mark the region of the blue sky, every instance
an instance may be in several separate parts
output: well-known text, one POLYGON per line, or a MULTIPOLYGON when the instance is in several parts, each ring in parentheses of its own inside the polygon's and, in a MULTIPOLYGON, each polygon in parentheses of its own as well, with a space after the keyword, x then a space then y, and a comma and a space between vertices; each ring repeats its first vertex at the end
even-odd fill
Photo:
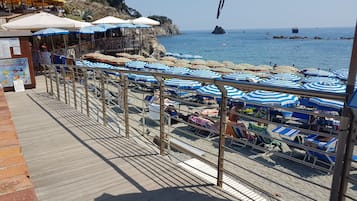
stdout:
POLYGON ((215 25, 219 25, 226 29, 272 28, 309 27, 354 27, 357 19, 357 0, 226 0, 224 8, 219 20, 216 19, 216 12, 219 0, 128 0, 124 1, 130 6, 138 10, 143 16, 156 15, 163 15, 171 18, 180 30, 209 30, 213 29, 215 25))

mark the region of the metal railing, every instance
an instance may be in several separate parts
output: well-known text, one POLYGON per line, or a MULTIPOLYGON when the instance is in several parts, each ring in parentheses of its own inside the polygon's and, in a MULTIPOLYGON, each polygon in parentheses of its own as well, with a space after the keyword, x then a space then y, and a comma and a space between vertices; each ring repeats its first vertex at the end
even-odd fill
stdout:
POLYGON ((292 94, 302 97, 318 97, 345 101, 346 94, 337 94, 325 92, 269 86, 243 82, 235 82, 218 79, 172 75, 158 72, 118 70, 61 65, 46 65, 45 73, 47 92, 81 112, 128 138, 143 137, 149 144, 158 139, 157 144, 161 155, 168 155, 182 159, 181 152, 210 164, 217 169, 216 184, 221 187, 225 184, 224 174, 236 179, 252 189, 271 199, 306 200, 338 200, 336 194, 352 200, 357 198, 355 169, 357 164, 351 160, 351 156, 356 147, 356 121, 348 109, 341 114, 330 114, 318 113, 314 110, 301 107, 291 108, 254 104, 245 102, 264 109, 265 115, 259 116, 241 110, 237 113, 244 122, 259 129, 266 128, 259 125, 267 125, 268 131, 271 135, 253 129, 248 126, 247 131, 255 140, 233 137, 227 134, 227 116, 229 109, 230 101, 242 102, 242 100, 229 100, 224 86, 232 86, 245 91, 262 90, 275 91, 292 94), (196 80, 202 83, 216 85, 222 93, 219 105, 210 105, 196 99, 195 92, 185 91, 193 96, 182 97, 168 93, 164 80, 170 78, 196 80), (271 128, 282 126, 292 129, 299 130, 300 139, 305 139, 314 134, 326 139, 337 139, 337 152, 329 152, 311 144, 286 140, 281 135, 272 133, 271 128), (311 128, 311 122, 306 122, 303 127, 299 119, 287 119, 280 115, 275 118, 269 115, 274 111, 285 111, 307 115, 316 119, 325 118, 340 122, 338 128, 328 125, 321 125, 316 128, 311 128), (159 112, 158 119, 150 120, 150 105, 145 100, 146 95, 154 95, 157 90, 159 112), (132 81, 128 80, 127 73, 152 75, 158 80, 155 84, 132 81), (217 123, 218 129, 211 127, 205 127, 189 120, 192 115, 217 123), (167 100, 171 101, 180 116, 170 116, 165 109, 167 100), (334 178, 341 178, 339 162, 349 166, 344 183, 334 178), (204 109, 213 107, 219 108, 218 114, 211 116, 198 113, 204 109), (265 139, 271 143, 259 144, 256 139, 265 139), (336 159, 333 161, 323 161, 319 156, 336 159), (344 191, 339 193, 340 185, 345 185, 344 191), (347 147, 353 148, 346 152, 347 147))

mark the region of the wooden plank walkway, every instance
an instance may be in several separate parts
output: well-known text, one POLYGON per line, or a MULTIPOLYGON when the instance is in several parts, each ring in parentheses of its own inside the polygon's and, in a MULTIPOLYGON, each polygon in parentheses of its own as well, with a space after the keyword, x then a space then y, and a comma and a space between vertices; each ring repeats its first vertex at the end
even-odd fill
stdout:
POLYGON ((61 201, 80 200, 136 200, 174 201, 183 200, 237 200, 237 198, 225 193, 210 183, 189 173, 164 157, 158 155, 157 150, 136 143, 119 135, 111 130, 90 119, 49 96, 45 93, 43 87, 39 86, 37 89, 19 93, 6 93, 9 105, 26 161, 29 167, 30 175, 35 187, 39 200, 57 200, 61 201))

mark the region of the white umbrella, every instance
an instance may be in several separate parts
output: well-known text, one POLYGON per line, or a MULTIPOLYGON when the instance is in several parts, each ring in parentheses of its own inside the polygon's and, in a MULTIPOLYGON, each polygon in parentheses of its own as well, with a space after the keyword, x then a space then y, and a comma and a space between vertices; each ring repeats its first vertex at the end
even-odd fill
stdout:
POLYGON ((137 18, 133 20, 129 21, 133 24, 143 24, 155 26, 156 25, 160 25, 160 22, 157 21, 146 17, 141 17, 137 18))
POLYGON ((49 28, 49 27, 54 28, 75 28, 75 23, 74 23, 70 21, 66 18, 62 18, 48 13, 42 12, 33 15, 9 22, 2 25, 1 25, 3 29, 10 30, 37 30, 49 28))
POLYGON ((125 20, 115 17, 111 16, 108 16, 104 17, 93 22, 91 23, 96 24, 116 24, 129 23, 127 22, 129 21, 125 20))

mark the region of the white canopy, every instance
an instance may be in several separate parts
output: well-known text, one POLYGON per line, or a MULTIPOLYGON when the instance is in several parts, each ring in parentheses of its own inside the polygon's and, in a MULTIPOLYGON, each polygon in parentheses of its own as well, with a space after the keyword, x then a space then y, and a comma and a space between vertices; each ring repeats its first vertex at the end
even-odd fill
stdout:
POLYGON ((36 14, 21 18, 22 19, 15 20, 8 23, 3 24, 1 28, 8 30, 38 30, 48 28, 75 28, 75 24, 67 19, 68 18, 62 18, 48 13, 42 12, 36 14))
POLYGON ((74 23, 74 28, 80 28, 90 26, 92 26, 92 24, 88 22, 86 22, 75 20, 68 18, 63 18, 71 22, 72 23, 74 23))
POLYGON ((146 17, 141 17, 137 18, 133 20, 130 21, 134 24, 141 24, 152 25, 152 26, 156 25, 160 25, 160 22, 157 21, 146 17))
POLYGON ((116 17, 110 16, 106 16, 106 17, 99 19, 91 23, 94 24, 117 24, 128 23, 128 21, 126 20, 121 19, 116 17))

